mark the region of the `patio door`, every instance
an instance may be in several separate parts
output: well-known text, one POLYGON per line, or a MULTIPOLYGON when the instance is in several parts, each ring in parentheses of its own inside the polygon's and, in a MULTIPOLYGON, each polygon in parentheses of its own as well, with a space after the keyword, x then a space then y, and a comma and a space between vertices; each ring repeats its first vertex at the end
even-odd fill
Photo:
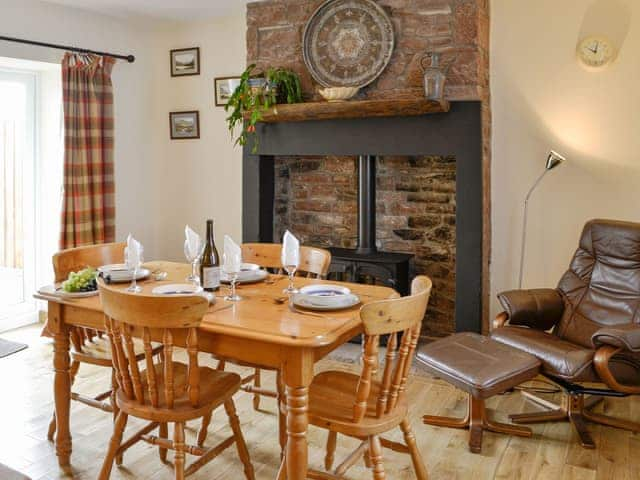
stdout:
POLYGON ((35 228, 35 212, 36 208, 35 189, 35 168, 36 74, 0 70, 0 331, 36 321, 36 305, 31 296, 35 290, 36 257, 35 228))

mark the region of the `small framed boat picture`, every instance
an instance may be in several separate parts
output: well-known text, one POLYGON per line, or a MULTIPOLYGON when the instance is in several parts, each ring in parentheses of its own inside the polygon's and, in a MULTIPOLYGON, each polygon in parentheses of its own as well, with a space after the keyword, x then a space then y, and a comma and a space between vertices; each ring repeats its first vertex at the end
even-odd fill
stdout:
POLYGON ((170 139, 196 139, 200 138, 199 117, 199 111, 185 111, 181 112, 170 112, 169 116, 170 118, 170 139))
POLYGON ((195 75, 200 75, 200 50, 197 46, 192 48, 176 49, 170 51, 171 71, 171 76, 173 77, 195 75))

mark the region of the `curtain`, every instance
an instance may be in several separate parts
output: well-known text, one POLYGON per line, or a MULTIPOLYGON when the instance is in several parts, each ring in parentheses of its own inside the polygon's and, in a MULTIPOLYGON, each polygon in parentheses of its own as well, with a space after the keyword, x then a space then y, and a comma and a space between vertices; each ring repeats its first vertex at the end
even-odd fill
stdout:
POLYGON ((64 159, 62 220, 60 242, 61 249, 114 241, 115 229, 114 174, 113 160, 114 138, 113 99, 111 73, 115 60, 110 57, 66 53, 62 63, 62 74, 64 125, 64 159))

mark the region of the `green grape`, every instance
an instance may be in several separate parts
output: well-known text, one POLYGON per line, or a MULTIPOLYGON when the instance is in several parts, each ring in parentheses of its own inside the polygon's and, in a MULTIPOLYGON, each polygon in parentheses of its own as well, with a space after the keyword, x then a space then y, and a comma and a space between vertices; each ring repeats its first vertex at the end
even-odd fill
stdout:
POLYGON ((89 267, 77 272, 70 272, 67 280, 62 283, 62 289, 68 292, 91 291, 96 290, 96 285, 97 271, 90 267, 89 267))

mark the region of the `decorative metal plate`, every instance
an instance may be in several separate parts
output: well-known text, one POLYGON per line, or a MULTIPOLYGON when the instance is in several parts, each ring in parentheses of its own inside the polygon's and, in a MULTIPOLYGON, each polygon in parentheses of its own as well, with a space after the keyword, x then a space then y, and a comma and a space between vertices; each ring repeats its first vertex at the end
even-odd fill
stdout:
POLYGON ((305 63, 314 79, 324 87, 345 86, 363 87, 376 79, 388 65, 394 48, 394 35, 393 24, 384 10, 372 0, 328 0, 317 9, 306 25, 303 36, 303 54, 305 63))

